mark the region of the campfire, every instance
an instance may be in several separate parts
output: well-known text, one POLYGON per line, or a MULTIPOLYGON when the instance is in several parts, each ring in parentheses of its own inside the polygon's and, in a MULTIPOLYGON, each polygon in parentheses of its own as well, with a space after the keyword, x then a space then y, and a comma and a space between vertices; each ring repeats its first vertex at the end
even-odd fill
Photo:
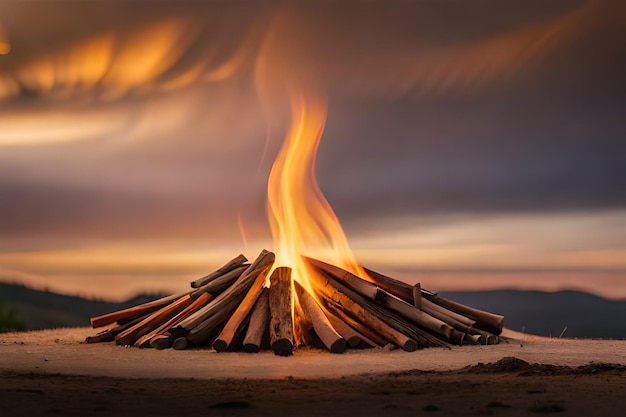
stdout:
POLYGON ((254 77, 260 103, 268 114, 268 132, 273 132, 270 120, 280 120, 282 133, 284 118, 275 116, 289 104, 289 121, 282 147, 273 164, 268 180, 267 205, 275 252, 262 251, 251 264, 241 254, 213 273, 191 283, 191 290, 145 304, 91 319, 94 327, 118 324, 91 338, 89 342, 115 340, 117 344, 146 347, 183 349, 190 346, 212 346, 216 351, 243 350, 254 352, 270 347, 277 355, 288 355, 298 346, 322 346, 337 354, 347 348, 385 346, 390 344, 411 352, 422 347, 452 344, 496 344, 503 325, 503 317, 464 306, 430 292, 364 268, 355 260, 339 221, 316 181, 315 161, 328 113, 328 92, 323 79, 304 53, 308 49, 299 42, 310 38, 301 33, 305 28, 289 10, 281 10, 273 16, 254 60, 254 77))
POLYGON ((277 355, 291 355, 294 348, 306 346, 325 348, 333 353, 342 353, 348 348, 383 347, 389 345, 410 351, 426 347, 471 344, 496 344, 503 327, 503 317, 460 304, 421 288, 419 283, 414 286, 367 269, 364 276, 358 276, 339 267, 311 258, 302 258, 310 271, 308 288, 293 277, 292 268, 283 266, 274 267, 275 253, 263 250, 251 264, 244 255, 239 255, 212 273, 191 283, 192 290, 91 319, 93 328, 117 324, 87 339, 88 343, 113 341, 117 344, 141 347, 184 349, 190 347, 212 346, 218 352, 233 350, 253 352, 271 348, 277 355))

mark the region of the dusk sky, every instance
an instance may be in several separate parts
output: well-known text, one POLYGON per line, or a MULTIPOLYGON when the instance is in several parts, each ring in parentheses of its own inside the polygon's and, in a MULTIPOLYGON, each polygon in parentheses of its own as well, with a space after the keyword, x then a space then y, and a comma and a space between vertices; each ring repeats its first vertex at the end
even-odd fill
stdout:
POLYGON ((266 208, 268 174, 289 127, 289 106, 282 85, 303 83, 329 106, 317 160, 318 182, 341 222, 356 258, 364 265, 432 290, 514 288, 549 290, 580 289, 611 298, 626 298, 626 1, 380 1, 315 2, 181 1, 34 1, 0 0, 0 279, 73 294, 119 299, 144 291, 177 291, 242 252, 253 259, 262 248, 273 249, 266 208))

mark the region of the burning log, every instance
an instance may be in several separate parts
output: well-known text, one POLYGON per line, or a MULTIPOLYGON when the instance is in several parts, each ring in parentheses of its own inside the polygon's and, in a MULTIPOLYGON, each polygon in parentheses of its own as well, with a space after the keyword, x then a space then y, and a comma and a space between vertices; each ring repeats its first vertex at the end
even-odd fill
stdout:
POLYGON ((321 308, 314 299, 299 283, 295 282, 295 288, 299 303, 302 308, 304 315, 310 320, 315 332, 331 353, 341 353, 345 351, 346 347, 346 341, 333 327, 321 308))
POLYGON ((264 337, 267 333, 269 328, 269 320, 270 316, 269 303, 269 289, 264 287, 261 294, 258 298, 252 310, 248 327, 243 343, 244 349, 248 352, 255 353, 260 351, 264 337))
POLYGON ((412 351, 416 350, 418 346, 416 342, 391 326, 376 315, 364 307, 365 299, 355 294, 346 294, 352 292, 345 289, 336 282, 333 282, 332 278, 318 274, 313 274, 313 280, 316 281, 316 289, 320 289, 320 295, 331 305, 338 309, 349 313, 358 321, 359 321, 399 347, 406 351, 412 351))
POLYGON ((291 268, 287 267, 279 267, 275 269, 270 278, 269 300, 270 316, 270 336, 271 346, 276 355, 285 356, 291 355, 293 350, 293 333, 292 308, 292 287, 291 268))
POLYGON ((498 337, 503 325, 503 317, 453 302, 421 288, 419 283, 413 286, 369 270, 369 277, 360 277, 333 265, 311 258, 306 258, 313 270, 309 277, 312 291, 292 279, 290 267, 278 266, 269 278, 270 288, 264 287, 276 256, 264 249, 250 265, 242 254, 210 274, 193 282, 191 291, 166 297, 127 309, 92 318, 92 326, 97 327, 119 322, 116 326, 85 339, 89 343, 112 341, 119 344, 143 347, 183 349, 210 343, 216 351, 243 349, 249 352, 257 352, 266 344, 278 355, 291 355, 295 344, 307 346, 324 346, 333 353, 343 352, 347 347, 368 346, 384 346, 391 343, 407 351, 430 346, 447 346, 447 342, 458 344, 498 344, 498 337))

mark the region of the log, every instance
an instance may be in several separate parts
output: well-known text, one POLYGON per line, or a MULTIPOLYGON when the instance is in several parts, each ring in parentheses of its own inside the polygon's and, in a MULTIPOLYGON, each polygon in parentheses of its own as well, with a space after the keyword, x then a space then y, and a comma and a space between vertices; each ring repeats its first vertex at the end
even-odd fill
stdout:
POLYGON ((364 298, 342 286, 331 278, 320 274, 311 274, 311 279, 315 281, 315 287, 319 295, 325 298, 328 303, 341 310, 348 312, 356 319, 405 351, 412 351, 416 350, 418 346, 415 340, 412 339, 396 329, 380 318, 369 309, 364 306, 366 300, 364 298))
POLYGON ((344 338, 349 346, 353 348, 357 347, 364 344, 368 345, 372 347, 376 346, 377 344, 353 328, 349 326, 346 322, 334 315, 329 312, 325 312, 326 316, 335 330, 344 338))
MULTIPOLYGON (((306 258, 309 263, 323 273, 328 274, 333 278, 340 282, 364 297, 388 308, 394 311, 417 325, 430 330, 449 341, 452 333, 452 327, 432 316, 423 312, 412 305, 398 298, 379 288, 375 285, 363 279, 340 268, 312 258, 306 258)), ((430 339, 423 334, 419 334, 419 338, 430 339)), ((412 336, 416 333, 415 329, 411 329, 412 336)), ((393 322, 398 322, 394 318, 393 322)))
POLYGON ((233 284, 250 265, 246 264, 235 268, 216 278, 204 285, 191 292, 191 296, 195 299, 205 292, 213 295, 217 295, 225 290, 233 284))
POLYGON ((218 352, 222 352, 227 350, 231 344, 236 334, 242 323, 249 314, 263 290, 269 270, 269 266, 259 273, 256 279, 250 288, 242 301, 230 318, 213 344, 213 348, 218 352))
POLYGON ((195 312, 208 303, 212 296, 208 293, 203 293, 189 305, 179 313, 162 325, 137 340, 134 345, 138 347, 147 347, 152 346, 152 340, 158 335, 164 333, 195 312))
POLYGON ((326 301, 324 305, 325 309, 352 328, 364 336, 367 340, 372 342, 372 346, 376 347, 377 346, 381 347, 387 344, 388 342, 383 336, 364 324, 354 319, 338 306, 331 302, 326 301))
POLYGON ((140 322, 150 315, 145 316, 139 317, 131 321, 121 324, 109 329, 100 332, 94 336, 90 336, 86 338, 86 342, 90 343, 109 342, 114 340, 115 336, 140 322))
POLYGON ((180 323, 179 326, 188 332, 195 329, 212 316, 218 313, 226 307, 232 307, 233 301, 235 308, 253 283, 257 275, 266 268, 271 267, 276 256, 271 252, 263 250, 256 259, 241 275, 230 287, 221 293, 207 305, 180 323))
POLYGON ((246 261, 247 263, 247 259, 242 253, 236 257, 232 259, 223 266, 219 268, 215 271, 208 275, 204 277, 191 282, 191 288, 198 288, 203 286, 215 279, 238 267, 242 266, 246 261))
POLYGON ((375 285, 341 268, 310 257, 303 257, 308 261, 311 266, 324 273, 329 275, 336 280, 349 287, 370 300, 375 300, 377 287, 375 285))
MULTIPOLYGON (((457 303, 439 296, 429 291, 422 289, 422 300, 426 299, 446 309, 459 314, 475 321, 477 326, 496 335, 500 334, 503 328, 504 322, 504 317, 457 303)), ((412 286, 403 282, 386 276, 370 269, 364 268, 374 283, 388 292, 408 302, 412 302, 413 296, 413 291, 412 286)))
POLYGON ((95 328, 102 327, 124 319, 134 319, 138 317, 147 315, 160 309, 188 294, 190 292, 184 292, 186 293, 172 295, 155 300, 147 303, 99 316, 90 318, 92 327, 95 328))
POLYGON ((434 332, 447 340, 451 340, 453 330, 453 327, 438 319, 426 313, 379 288, 378 288, 376 293, 375 302, 392 310, 416 324, 434 332))
POLYGON ((413 305, 417 308, 421 310, 422 306, 421 283, 417 282, 413 287, 413 305))
POLYGON ((298 282, 294 282, 295 289, 299 304, 302 308, 303 312, 311 323, 316 334, 331 353, 343 353, 346 348, 346 341, 334 328, 316 301, 298 282))
POLYGON ((269 308, 269 289, 265 287, 254 306, 251 313, 249 325, 243 342, 244 348, 247 352, 255 353, 260 351, 264 336, 268 331, 270 313, 269 308))
POLYGON ((270 318, 270 339, 271 347, 276 355, 285 356, 291 355, 293 350, 292 294, 292 287, 291 268, 287 267, 278 267, 273 272, 270 278, 269 296, 270 318))
POLYGON ((503 316, 472 308, 436 295, 427 293, 423 293, 424 298, 446 309, 466 317, 476 322, 475 326, 499 336, 504 326, 504 318, 503 316))
POLYGON ((117 345, 132 345, 138 338, 156 328, 174 316, 190 304, 193 301, 189 295, 185 295, 177 300, 173 303, 155 312, 140 322, 119 334, 114 338, 117 345))

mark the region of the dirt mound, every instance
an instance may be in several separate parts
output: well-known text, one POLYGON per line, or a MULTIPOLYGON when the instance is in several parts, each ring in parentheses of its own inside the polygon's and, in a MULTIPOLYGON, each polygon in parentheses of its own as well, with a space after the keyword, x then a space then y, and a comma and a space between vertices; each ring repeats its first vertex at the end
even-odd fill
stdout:
POLYGON ((608 372, 622 372, 626 371, 626 366, 618 364, 602 363, 591 363, 575 367, 536 363, 531 364, 521 359, 514 357, 505 357, 495 362, 484 363, 468 366, 459 371, 461 373, 516 373, 520 376, 551 375, 593 375, 608 372))

